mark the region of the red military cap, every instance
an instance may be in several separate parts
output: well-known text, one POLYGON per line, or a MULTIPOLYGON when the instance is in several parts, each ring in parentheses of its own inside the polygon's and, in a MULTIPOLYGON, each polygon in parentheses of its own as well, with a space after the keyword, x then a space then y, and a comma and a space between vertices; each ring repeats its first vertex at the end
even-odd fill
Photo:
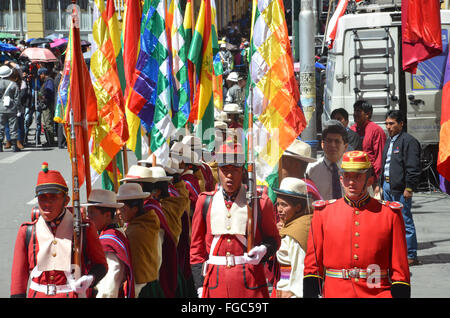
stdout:
POLYGON ((372 167, 371 163, 368 156, 366 152, 360 151, 350 151, 345 153, 344 153, 341 166, 341 170, 348 172, 358 172, 363 173, 367 171, 372 167))
POLYGON ((59 171, 53 170, 48 170, 48 163, 44 162, 42 165, 42 169, 39 173, 36 187, 35 192, 36 190, 36 196, 46 193, 57 193, 61 192, 67 194, 68 190, 67 184, 62 176, 59 171))
POLYGON ((243 148, 241 144, 237 142, 232 138, 229 138, 221 145, 216 153, 216 157, 219 167, 228 165, 243 166, 245 163, 245 156, 243 148))

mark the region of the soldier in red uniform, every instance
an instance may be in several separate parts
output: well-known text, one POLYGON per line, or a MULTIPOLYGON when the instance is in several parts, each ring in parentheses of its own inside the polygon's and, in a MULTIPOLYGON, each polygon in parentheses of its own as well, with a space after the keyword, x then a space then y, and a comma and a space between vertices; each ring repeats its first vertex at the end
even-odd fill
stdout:
POLYGON ((345 192, 345 197, 337 200, 321 201, 316 201, 313 205, 315 209, 309 235, 304 273, 304 297, 317 297, 321 294, 325 297, 331 298, 406 297, 410 297, 410 274, 408 264, 404 225, 401 212, 402 205, 397 202, 391 202, 379 201, 369 196, 367 188, 373 184, 374 180, 373 170, 367 154, 361 151, 352 151, 344 154, 341 168, 342 172, 341 183, 345 192))
POLYGON ((243 165, 243 153, 241 145, 233 142, 228 142, 223 145, 217 154, 219 159, 222 154, 231 155, 223 161, 218 160, 219 164, 219 179, 220 185, 216 191, 200 193, 193 216, 190 258, 195 283, 199 296, 205 298, 252 298, 269 297, 263 262, 273 255, 280 246, 280 238, 276 225, 274 215, 274 208, 271 201, 267 195, 260 195, 258 216, 255 220, 254 248, 247 253, 247 235, 246 230, 248 217, 246 195, 246 187, 243 183, 245 171, 243 165), (235 156, 240 160, 236 160, 235 156))
POLYGON ((38 200, 40 216, 33 221, 22 224, 19 229, 15 245, 12 269, 11 290, 11 297, 26 297, 28 280, 31 279, 28 295, 29 298, 47 297, 52 298, 76 298, 86 293, 90 287, 94 286, 103 278, 107 271, 107 262, 94 225, 90 220, 83 220, 84 241, 86 245, 82 252, 82 276, 75 281, 71 273, 72 261, 73 217, 71 212, 66 207, 70 200, 67 185, 64 179, 58 171, 48 169, 48 163, 43 163, 43 170, 39 172, 36 190, 38 200))

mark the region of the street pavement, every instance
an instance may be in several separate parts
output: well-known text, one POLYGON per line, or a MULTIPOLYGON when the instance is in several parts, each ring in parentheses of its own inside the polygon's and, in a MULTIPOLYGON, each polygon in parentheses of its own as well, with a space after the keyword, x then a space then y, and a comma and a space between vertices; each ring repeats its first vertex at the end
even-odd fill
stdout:
MULTIPOLYGON (((55 169, 60 171, 71 188, 71 166, 67 150, 65 149, 38 147, 40 148, 26 148, 23 152, 16 153, 6 150, 0 154, 0 270, 0 298, 8 298, 10 294, 10 279, 14 245, 18 229, 20 224, 30 220, 32 206, 26 203, 34 198, 34 190, 38 173, 41 169, 42 162, 47 161, 51 170, 55 169)), ((439 192, 421 192, 414 194, 412 211, 417 231, 419 265, 411 267, 412 298, 450 298, 450 196, 439 192)), ((133 153, 128 151, 129 165, 136 164, 136 159, 133 153)), ((85 187, 83 186, 80 193, 82 203, 86 200, 85 187)), ((92 188, 102 187, 99 179, 92 188)))

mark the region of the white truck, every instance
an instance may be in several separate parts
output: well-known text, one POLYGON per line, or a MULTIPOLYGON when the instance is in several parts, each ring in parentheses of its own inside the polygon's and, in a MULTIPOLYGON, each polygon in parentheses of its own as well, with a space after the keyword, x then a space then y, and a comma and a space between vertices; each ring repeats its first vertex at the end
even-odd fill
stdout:
POLYGON ((400 109, 406 116, 406 131, 417 138, 422 145, 424 165, 429 165, 436 181, 435 166, 438 151, 442 90, 445 67, 447 62, 450 24, 450 10, 441 10, 442 37, 443 49, 442 54, 426 61, 419 63, 416 74, 411 74, 402 70, 401 12, 398 6, 387 6, 371 5, 365 7, 361 5, 355 13, 343 15, 340 19, 333 47, 328 52, 325 83, 324 88, 322 122, 328 120, 332 111, 337 108, 344 108, 348 111, 351 124, 353 120, 353 104, 360 99, 368 100, 373 106, 373 113, 372 120, 385 129, 384 118, 387 111, 393 109, 400 109))

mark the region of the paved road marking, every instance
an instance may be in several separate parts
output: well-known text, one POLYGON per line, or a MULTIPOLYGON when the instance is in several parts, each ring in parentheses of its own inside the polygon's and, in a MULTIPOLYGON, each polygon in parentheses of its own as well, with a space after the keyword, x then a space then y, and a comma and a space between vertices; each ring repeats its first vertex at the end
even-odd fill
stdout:
POLYGON ((0 159, 0 164, 7 164, 14 163, 16 161, 29 154, 31 152, 20 152, 8 157, 1 160, 0 159))

